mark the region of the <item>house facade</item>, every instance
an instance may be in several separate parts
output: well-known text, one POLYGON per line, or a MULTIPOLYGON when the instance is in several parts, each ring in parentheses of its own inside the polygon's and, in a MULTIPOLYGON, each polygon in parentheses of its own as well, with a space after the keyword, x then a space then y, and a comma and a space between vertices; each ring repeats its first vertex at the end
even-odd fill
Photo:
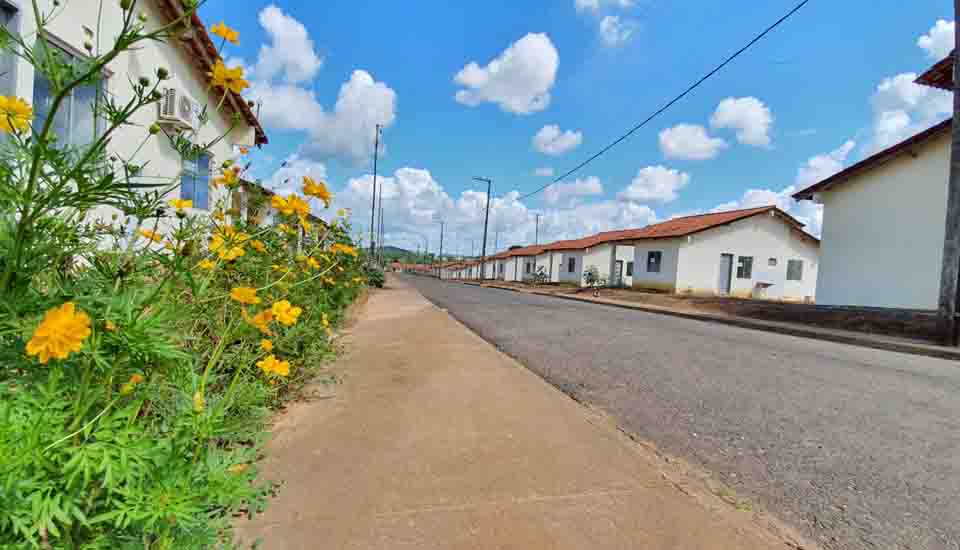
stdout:
MULTIPOLYGON (((157 69, 163 67, 171 76, 160 84, 160 90, 173 99, 185 136, 197 143, 208 143, 225 134, 225 138, 196 160, 184 162, 162 133, 144 141, 148 127, 161 121, 159 105, 145 107, 134 116, 132 125, 117 129, 111 139, 110 151, 122 158, 130 158, 143 167, 141 178, 150 183, 178 184, 176 191, 166 198, 192 199, 196 211, 209 211, 221 200, 230 208, 226 189, 214 189, 209 185, 215 170, 224 160, 234 157, 237 146, 251 147, 267 143, 266 135, 246 101, 232 93, 226 97, 222 114, 211 116, 205 127, 198 124, 198 114, 205 105, 216 106, 223 95, 210 90, 207 74, 218 59, 217 49, 199 18, 193 16, 191 34, 164 43, 147 41, 114 59, 100 81, 77 88, 65 103, 54 129, 60 143, 81 146, 91 143, 104 130, 105 123, 96 111, 98 99, 109 95, 122 104, 133 97, 132 83, 143 77, 157 83, 157 69), (234 114, 239 120, 232 128, 234 114)), ((103 2, 102 9, 92 9, 92 2, 58 2, 56 6, 51 0, 39 0, 40 13, 52 13, 43 39, 66 58, 80 61, 85 58, 85 42, 109 44, 122 28, 123 13, 119 2, 103 2)), ((53 100, 52 84, 27 62, 4 52, 1 60, 0 94, 22 97, 34 106, 35 126, 45 120, 53 100)), ((0 15, 7 29, 22 36, 36 36, 37 26, 30 0, 0 0, 0 15)), ((168 24, 183 15, 182 3, 176 0, 144 0, 137 3, 137 10, 145 16, 145 26, 148 31, 168 24)), ((103 207, 94 214, 106 218, 113 212, 103 207)), ((172 133, 169 119, 164 119, 162 126, 172 133)))
MULTIPOLYGON (((818 284, 818 303, 828 305, 934 310, 938 308, 940 288, 951 150, 951 120, 946 120, 795 194, 797 200, 812 200, 824 206, 821 260, 818 284)), ((952 87, 952 58, 948 58, 919 78, 918 83, 948 89, 952 87)))
POLYGON ((812 302, 815 298, 820 242, 805 232, 801 223, 774 206, 752 209, 679 218, 644 228, 628 238, 633 247, 634 263, 631 280, 634 289, 698 295, 725 295, 748 298, 762 298, 812 302))

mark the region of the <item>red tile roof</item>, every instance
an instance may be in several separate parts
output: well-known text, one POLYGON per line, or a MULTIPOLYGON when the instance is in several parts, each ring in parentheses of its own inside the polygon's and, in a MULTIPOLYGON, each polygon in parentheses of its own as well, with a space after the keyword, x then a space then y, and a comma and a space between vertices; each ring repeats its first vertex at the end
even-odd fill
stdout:
POLYGON ((946 90, 953 90, 953 83, 954 54, 952 51, 951 54, 936 64, 916 79, 916 83, 946 90))
POLYGON ((950 131, 952 127, 952 119, 948 119, 901 142, 869 157, 824 180, 817 183, 793 195, 796 200, 807 200, 812 199, 814 194, 828 190, 851 179, 855 176, 867 171, 909 151, 911 148, 950 131))
POLYGON ((545 245, 538 245, 536 246, 528 246, 506 251, 506 257, 516 257, 535 256, 543 253, 545 249, 545 245))
MULTIPOLYGON (((198 63, 198 69, 205 74, 212 71, 215 63, 220 57, 218 50, 207 31, 206 27, 195 11, 191 18, 191 30, 182 41, 183 45, 198 63)), ((255 145, 260 146, 268 143, 268 139, 262 126, 254 113, 249 103, 239 95, 231 93, 228 97, 228 102, 232 109, 240 114, 250 127, 255 129, 255 145)), ((173 20, 182 17, 185 11, 179 0, 155 0, 161 9, 173 20)))

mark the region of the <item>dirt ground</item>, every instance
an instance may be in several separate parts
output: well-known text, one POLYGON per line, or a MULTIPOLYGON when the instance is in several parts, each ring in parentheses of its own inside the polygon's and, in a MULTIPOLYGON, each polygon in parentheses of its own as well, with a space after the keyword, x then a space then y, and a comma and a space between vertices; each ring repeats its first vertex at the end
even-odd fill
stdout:
POLYGON ((348 351, 334 367, 344 382, 334 391, 319 389, 316 399, 296 404, 278 419, 261 477, 286 482, 265 514, 238 527, 246 543, 262 536, 265 549, 603 549, 707 549, 814 548, 770 516, 752 509, 708 475, 625 435, 606 417, 577 403, 480 338, 401 281, 391 278, 386 289, 373 292, 344 341, 348 351))

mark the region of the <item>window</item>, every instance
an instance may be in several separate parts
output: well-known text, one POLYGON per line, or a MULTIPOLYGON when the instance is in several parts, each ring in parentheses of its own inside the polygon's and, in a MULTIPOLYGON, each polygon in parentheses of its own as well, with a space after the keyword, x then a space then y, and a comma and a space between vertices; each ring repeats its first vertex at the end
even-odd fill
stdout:
POLYGON ((777 258, 769 258, 768 262, 768 266, 771 267, 775 267, 778 265, 778 261, 777 258))
POLYGON ((787 269, 787 281, 802 281, 803 275, 803 260, 788 260, 787 269))
POLYGON ((209 185, 211 156, 208 154, 201 154, 195 159, 184 159, 183 168, 183 172, 181 176, 181 182, 180 199, 193 200, 193 207, 199 209, 209 209, 209 185))
POLYGON ((661 271, 662 255, 662 251, 654 251, 648 253, 647 262, 647 273, 658 273, 661 271))
POLYGON ((739 257, 737 269, 737 279, 752 279, 752 271, 753 257, 739 257))
POLYGON ((570 273, 574 273, 576 269, 576 259, 575 257, 572 257, 568 258, 568 272, 570 273))
MULTIPOLYGON (((16 89, 15 71, 16 65, 16 56, 5 48, 0 53, 0 95, 15 95, 16 89)), ((0 22, 7 31, 12 34, 17 34, 19 25, 17 7, 6 0, 0 0, 0 22)))
POLYGON ((633 276, 634 266, 634 262, 629 262, 627 263, 626 272, 626 276, 633 276))
MULTIPOLYGON (((97 105, 104 92, 104 80, 82 86, 75 89, 61 106, 56 116, 52 129, 60 142, 74 146, 82 146, 90 144, 95 138, 99 130, 99 120, 97 114, 97 105)), ((35 74, 33 103, 36 115, 35 126, 44 124, 49 114, 55 94, 50 81, 40 72, 36 70, 35 74)), ((55 44, 48 44, 55 54, 68 61, 79 59, 55 44)))
POLYGON ((532 271, 532 264, 528 262, 526 263, 525 264, 525 273, 530 274, 532 271))

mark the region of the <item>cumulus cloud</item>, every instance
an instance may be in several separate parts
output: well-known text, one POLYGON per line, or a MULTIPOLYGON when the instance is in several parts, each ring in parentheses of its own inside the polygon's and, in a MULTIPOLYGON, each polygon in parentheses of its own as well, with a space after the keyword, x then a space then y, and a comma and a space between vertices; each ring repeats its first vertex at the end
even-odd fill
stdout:
POLYGON ((664 203, 671 202, 677 199, 677 192, 688 184, 690 180, 689 174, 662 166, 650 166, 641 169, 628 187, 621 191, 618 196, 621 200, 639 202, 657 202, 664 203))
POLYGON ((246 95, 260 104, 260 120, 267 128, 281 130, 309 130, 320 120, 324 117, 324 112, 313 91, 295 85, 285 84, 274 84, 264 81, 254 81, 246 95))
POLYGON ((541 153, 553 156, 558 156, 576 149, 581 144, 583 139, 582 132, 568 130, 563 132, 558 125, 546 125, 532 138, 532 144, 534 149, 541 153))
POLYGON ((743 144, 761 147, 767 147, 771 144, 770 131, 773 121, 773 117, 769 108, 761 101, 755 97, 731 98, 724 99, 719 105, 711 119, 711 126, 716 129, 726 128, 736 130, 736 136, 738 141, 743 144))
POLYGON ((604 191, 601 181, 595 176, 590 176, 583 179, 578 179, 573 182, 556 184, 549 187, 544 191, 544 199, 547 204, 555 205, 566 199, 602 195, 604 191))
POLYGON ((315 47, 304 25, 292 17, 287 15, 277 5, 270 5, 260 12, 258 20, 270 39, 270 44, 263 44, 259 51, 258 59, 253 71, 254 78, 268 80, 280 76, 289 83, 300 83, 312 79, 322 66, 323 60, 315 51, 315 47))
POLYGON ((950 92, 916 84, 914 80, 919 76, 915 73, 903 73, 885 79, 878 85, 871 100, 874 112, 873 140, 868 147, 868 152, 880 150, 899 142, 949 117, 952 112, 952 98, 950 92))
POLYGON ((534 174, 539 177, 550 177, 554 176, 555 170, 551 167, 542 167, 536 169, 534 174))
POLYGON ((856 146, 855 141, 849 140, 838 148, 828 153, 814 156, 809 159, 798 171, 796 182, 798 186, 802 188, 819 182, 839 172, 844 168, 844 164, 849 156, 856 146))
POLYGON ((289 156, 264 184, 268 188, 280 194, 286 195, 295 192, 300 193, 304 176, 309 176, 319 181, 327 179, 327 170, 325 164, 300 157, 299 155, 294 154, 289 156))
POLYGON ((662 131, 659 135, 659 142, 662 153, 668 158, 688 160, 705 160, 715 158, 720 151, 728 146, 724 139, 710 137, 702 125, 681 124, 662 131))
POLYGON ((626 44, 634 35, 638 27, 636 21, 615 15, 607 15, 602 18, 599 24, 599 31, 601 40, 603 44, 609 47, 617 47, 626 44))
POLYGON ((547 34, 535 34, 531 33, 514 43, 484 67, 475 62, 468 63, 454 78, 455 82, 465 88, 457 92, 455 98, 459 103, 473 107, 485 102, 495 103, 504 111, 517 114, 529 114, 545 110, 551 102, 550 90, 554 86, 559 65, 559 53, 547 34))
POLYGON ((799 190, 796 186, 790 186, 778 192, 768 189, 748 189, 739 200, 731 201, 720 205, 711 210, 711 212, 719 212, 760 207, 774 205, 792 216, 805 225, 805 230, 812 235, 819 237, 822 231, 823 215, 823 207, 810 201, 796 201, 791 196, 799 190))
POLYGON ((917 42, 917 45, 924 50, 929 58, 939 61, 949 55, 954 48, 955 40, 955 22, 949 22, 945 20, 938 20, 928 33, 920 37, 917 42))

